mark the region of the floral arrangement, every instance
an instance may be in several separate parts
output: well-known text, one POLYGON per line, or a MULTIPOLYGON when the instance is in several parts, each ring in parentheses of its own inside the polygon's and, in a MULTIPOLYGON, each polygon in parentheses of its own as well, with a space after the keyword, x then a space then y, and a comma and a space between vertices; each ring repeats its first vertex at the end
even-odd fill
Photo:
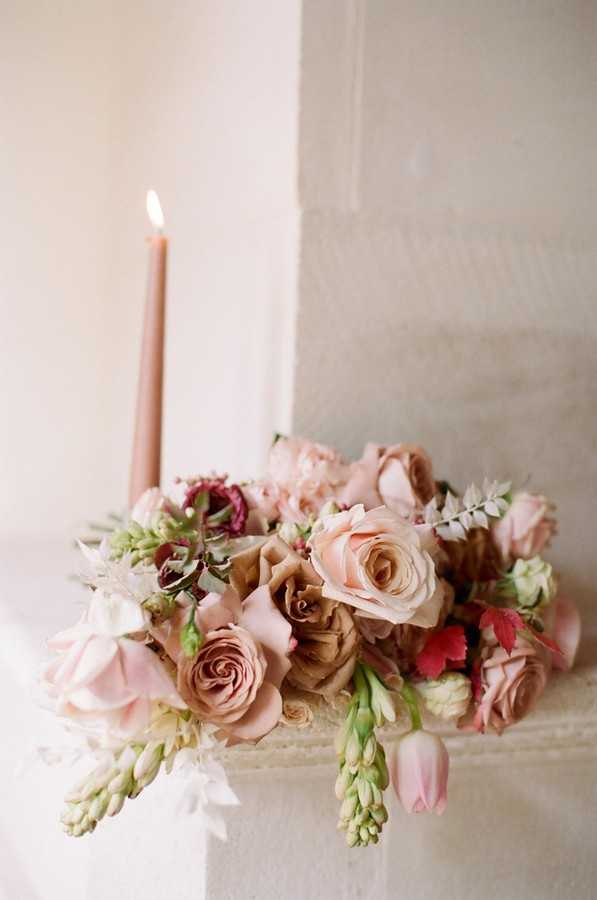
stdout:
MULTIPOLYGON (((391 784, 407 812, 444 811, 450 758, 440 737, 422 725, 433 717, 456 722, 460 728, 499 733, 528 714, 542 693, 552 669, 571 667, 581 631, 575 605, 558 593, 556 575, 542 554, 556 530, 553 508, 544 496, 511 492, 510 483, 486 482, 459 495, 447 482, 435 481, 429 456, 418 445, 367 445, 361 459, 349 464, 333 449, 301 439, 278 437, 271 450, 265 479, 238 485, 216 476, 179 479, 170 498, 155 487, 144 493, 129 515, 96 546, 80 544, 87 565, 81 577, 91 590, 82 621, 49 641, 54 655, 42 677, 58 715, 69 720, 98 758, 96 768, 68 796, 62 819, 66 833, 76 836, 91 832, 103 817, 115 815, 154 780, 160 770, 178 770, 194 776, 186 795, 189 807, 236 803, 219 758, 226 747, 242 742, 258 742, 275 728, 308 728, 322 703, 334 709, 341 724, 337 735, 339 824, 350 847, 377 843, 388 816, 383 793, 391 784), (386 758, 379 729, 399 719, 409 724, 386 758)), ((205 816, 213 832, 224 836, 224 824, 217 814, 205 816)))

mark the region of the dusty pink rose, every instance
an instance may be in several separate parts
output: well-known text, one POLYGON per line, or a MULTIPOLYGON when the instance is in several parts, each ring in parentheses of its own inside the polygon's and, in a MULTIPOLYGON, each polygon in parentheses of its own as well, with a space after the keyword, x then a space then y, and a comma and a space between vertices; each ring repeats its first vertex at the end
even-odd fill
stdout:
POLYGON ((340 498, 343 503, 349 506, 362 502, 367 510, 383 504, 396 513, 407 518, 416 510, 431 500, 436 491, 430 456, 420 447, 413 444, 398 444, 387 447, 373 443, 367 443, 361 459, 350 466, 350 477, 348 483, 341 493, 340 498))
POLYGON ((43 680, 48 693, 57 700, 57 714, 69 717, 81 725, 99 729, 115 737, 127 739, 142 733, 149 726, 153 702, 158 701, 179 708, 185 708, 172 680, 156 654, 143 643, 121 636, 145 628, 143 613, 136 603, 116 595, 106 595, 98 589, 94 594, 89 610, 79 624, 58 634, 48 642, 57 655, 45 669, 43 680))
POLYGON ((447 801, 447 786, 449 770, 449 755, 443 742, 437 735, 421 730, 415 730, 403 737, 392 751, 390 762, 390 771, 393 787, 404 809, 409 813, 415 812, 434 811, 438 814, 444 813, 447 801))
POLYGON ((279 491, 273 483, 265 480, 261 480, 248 483, 242 486, 242 491, 248 506, 249 512, 246 529, 248 534, 267 534, 270 524, 279 518, 278 502, 279 498, 279 491))
POLYGON ((210 593, 197 605, 196 622, 206 639, 194 658, 186 658, 180 647, 180 632, 188 617, 188 607, 180 608, 172 620, 152 631, 178 666, 177 685, 181 696, 201 720, 220 726, 225 735, 235 741, 258 740, 274 728, 282 713, 281 683, 290 669, 291 627, 274 605, 269 588, 265 586, 256 589, 242 602, 232 587, 222 595, 210 593))
POLYGON ((564 596, 558 596, 548 608, 545 614, 545 623, 546 629, 559 647, 562 653, 553 653, 552 660, 554 667, 566 671, 573 667, 581 635, 581 621, 578 609, 574 601, 564 596))
POLYGON ((348 478, 349 468, 340 455, 332 448, 300 438, 279 438, 270 451, 267 476, 267 481, 277 493, 276 503, 281 519, 290 522, 304 522, 311 514, 316 516, 325 502, 336 497, 348 478))
POLYGON ((312 565, 324 581, 324 595, 353 606, 366 616, 383 619, 396 624, 412 623, 429 629, 437 623, 443 599, 443 589, 436 575, 433 559, 425 547, 418 529, 383 506, 367 512, 361 504, 349 510, 323 518, 319 529, 314 532, 310 540, 312 565))
POLYGON ((497 521, 492 528, 492 535, 504 561, 521 558, 528 559, 541 554, 556 530, 556 522, 552 515, 553 505, 543 496, 522 492, 514 495, 512 503, 503 518, 497 521))
POLYGON ((550 655, 539 643, 530 641, 519 635, 510 655, 501 645, 486 647, 487 656, 481 664, 480 675, 482 693, 480 703, 476 710, 474 723, 477 730, 484 731, 488 726, 500 733, 507 727, 523 718, 532 710, 545 688, 550 670, 550 655))

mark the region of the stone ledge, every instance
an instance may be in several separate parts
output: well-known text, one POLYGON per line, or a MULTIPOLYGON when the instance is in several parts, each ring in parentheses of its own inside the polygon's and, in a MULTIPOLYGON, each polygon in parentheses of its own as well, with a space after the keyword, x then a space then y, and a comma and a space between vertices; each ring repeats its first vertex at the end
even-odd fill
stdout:
MULTIPOLYGON (((536 710, 519 724, 510 728, 502 736, 464 732, 429 718, 425 726, 444 737, 454 768, 464 768, 470 766, 555 763, 565 759, 597 759, 597 664, 579 668, 570 673, 554 673, 548 688, 536 710)), ((281 726, 255 747, 241 746, 226 751, 223 760, 229 773, 236 776, 253 775, 266 771, 270 773, 321 769, 326 771, 335 765, 333 740, 340 713, 324 706, 318 712, 312 725, 304 730, 281 726)), ((406 720, 381 730, 386 744, 397 738, 406 729, 406 720)))

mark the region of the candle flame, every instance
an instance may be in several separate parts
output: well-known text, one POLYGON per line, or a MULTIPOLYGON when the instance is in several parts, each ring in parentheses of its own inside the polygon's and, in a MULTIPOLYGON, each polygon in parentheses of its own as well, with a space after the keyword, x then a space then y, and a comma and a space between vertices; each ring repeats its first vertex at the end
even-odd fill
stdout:
POLYGON ((152 189, 147 192, 147 204, 146 202, 148 216, 154 228, 159 231, 163 230, 164 224, 164 217, 161 205, 157 194, 155 190, 152 189))

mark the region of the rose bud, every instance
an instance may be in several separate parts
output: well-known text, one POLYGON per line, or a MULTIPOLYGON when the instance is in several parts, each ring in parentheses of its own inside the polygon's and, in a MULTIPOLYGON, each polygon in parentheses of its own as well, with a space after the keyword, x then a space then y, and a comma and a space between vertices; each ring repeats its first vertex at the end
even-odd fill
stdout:
POLYGON ((436 679, 429 679, 415 683, 414 687, 422 697, 426 707, 434 715, 445 720, 461 718, 467 711, 472 697, 471 680, 461 672, 445 672, 436 679))

